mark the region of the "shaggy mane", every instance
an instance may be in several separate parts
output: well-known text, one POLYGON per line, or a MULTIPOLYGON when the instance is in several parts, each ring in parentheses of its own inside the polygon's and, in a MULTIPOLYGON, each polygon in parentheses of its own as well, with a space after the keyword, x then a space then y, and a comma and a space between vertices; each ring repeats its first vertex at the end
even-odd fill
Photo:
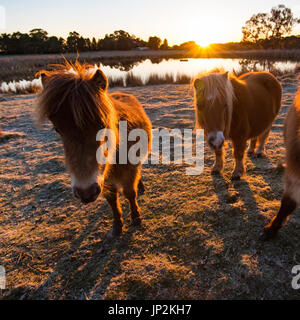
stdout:
POLYGON ((204 100, 208 101, 212 103, 216 100, 221 100, 226 101, 228 106, 231 108, 235 97, 234 90, 230 80, 233 79, 240 81, 232 74, 229 75, 229 79, 226 79, 223 74, 226 72, 222 69, 214 69, 214 70, 207 72, 199 74, 194 80, 199 79, 203 81, 205 85, 204 94, 204 100))
MULTIPOLYGON (((203 98, 206 103, 206 107, 210 108, 216 100, 221 101, 219 102, 226 101, 227 106, 225 132, 224 130, 225 137, 228 137, 231 125, 232 114, 233 110, 233 103, 236 98, 231 80, 242 82, 235 75, 231 74, 225 77, 225 71, 222 69, 214 69, 214 70, 204 73, 199 74, 194 80, 194 82, 198 79, 204 82, 204 87, 203 98)), ((197 97, 195 100, 196 113, 197 115, 196 121, 196 125, 200 126, 198 121, 199 111, 199 107, 197 104, 197 97)), ((197 91, 195 88, 196 92, 196 98, 197 96, 197 91)))
POLYGON ((113 106, 111 101, 106 92, 102 90, 98 90, 91 81, 92 78, 98 68, 88 64, 81 64, 78 62, 72 64, 66 61, 65 64, 56 65, 54 70, 50 71, 43 70, 38 73, 45 76, 45 85, 38 97, 37 110, 38 118, 38 122, 42 122, 47 119, 49 119, 62 108, 69 108, 75 123, 81 130, 90 123, 95 123, 101 120, 107 128, 110 126, 113 114, 113 106))

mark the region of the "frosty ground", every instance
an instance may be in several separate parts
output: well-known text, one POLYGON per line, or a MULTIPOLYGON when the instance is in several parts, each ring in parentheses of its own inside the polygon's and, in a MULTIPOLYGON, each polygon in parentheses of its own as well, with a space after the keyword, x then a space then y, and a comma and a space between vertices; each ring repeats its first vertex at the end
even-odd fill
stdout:
MULTIPOLYGON (((112 223, 112 215, 110 209, 103 199, 83 207, 72 195, 69 176, 65 171, 62 147, 59 139, 49 123, 40 128, 35 125, 34 114, 35 95, 5 95, 1 97, 0 119, 2 129, 23 133, 0 142, 0 264, 6 268, 8 289, 2 292, 2 298, 31 299, 271 299, 300 299, 300 292, 291 287, 293 265, 300 265, 300 217, 299 210, 294 214, 275 240, 268 242, 260 242, 259 237, 265 224, 273 217, 279 207, 283 186, 282 182, 284 157, 283 136, 283 123, 288 109, 294 98, 297 87, 296 76, 282 77, 284 94, 281 112, 274 123, 266 150, 267 157, 260 159, 246 158, 247 173, 241 181, 231 182, 230 176, 234 166, 230 142, 227 148, 226 164, 223 176, 217 177, 210 175, 214 158, 212 152, 205 148, 205 170, 200 176, 185 176, 185 166, 175 165, 144 165, 143 176, 146 192, 139 200, 143 218, 143 228, 131 228, 127 202, 121 197, 125 223, 124 233, 121 238, 112 240, 107 237, 112 223)), ((192 91, 189 85, 162 85, 134 88, 123 88, 119 91, 132 93, 142 102, 155 128, 194 128, 194 116, 192 91)))

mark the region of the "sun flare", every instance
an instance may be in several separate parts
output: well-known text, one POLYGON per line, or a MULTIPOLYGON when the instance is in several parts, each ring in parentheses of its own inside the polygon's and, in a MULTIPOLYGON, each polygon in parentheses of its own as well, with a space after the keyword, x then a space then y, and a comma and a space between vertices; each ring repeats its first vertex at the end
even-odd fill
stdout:
POLYGON ((208 40, 210 39, 201 38, 200 39, 196 40, 198 39, 194 40, 200 47, 204 48, 208 48, 212 42, 213 41, 208 40))

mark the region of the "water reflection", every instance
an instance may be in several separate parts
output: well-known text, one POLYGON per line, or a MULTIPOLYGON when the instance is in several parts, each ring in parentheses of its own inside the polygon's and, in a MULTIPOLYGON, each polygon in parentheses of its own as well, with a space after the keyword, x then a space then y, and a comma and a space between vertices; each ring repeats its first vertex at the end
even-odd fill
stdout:
POLYGON ((165 75, 170 75, 176 79, 177 76, 183 74, 192 77, 196 76, 198 73, 208 71, 215 68, 223 68, 229 71, 233 71, 237 74, 249 71, 259 71, 264 70, 272 72, 290 73, 300 66, 300 62, 288 61, 253 60, 247 59, 223 59, 219 58, 205 59, 200 59, 190 58, 180 62, 180 59, 174 59, 156 58, 134 61, 130 60, 116 61, 101 63, 100 66, 107 75, 112 78, 125 78, 127 73, 129 72, 135 76, 141 77, 142 81, 147 81, 150 75, 154 74, 165 75))

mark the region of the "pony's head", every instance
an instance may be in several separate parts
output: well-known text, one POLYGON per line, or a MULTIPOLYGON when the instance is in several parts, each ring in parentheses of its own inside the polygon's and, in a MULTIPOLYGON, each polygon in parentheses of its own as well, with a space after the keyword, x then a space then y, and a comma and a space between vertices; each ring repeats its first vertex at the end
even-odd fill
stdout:
POLYGON ((204 133, 207 138, 208 143, 211 148, 217 150, 221 148, 229 134, 231 121, 234 92, 232 85, 227 72, 222 72, 218 70, 216 70, 200 75, 194 80, 195 100, 196 122, 196 126, 204 129, 204 133))
POLYGON ((66 165, 71 177, 71 183, 73 190, 74 196, 80 199, 84 204, 96 200, 101 191, 101 171, 96 159, 96 153, 100 143, 96 141, 96 135, 99 130, 106 128, 112 128, 115 123, 115 115, 113 105, 107 94, 108 81, 105 75, 99 68, 77 62, 73 65, 69 63, 58 66, 54 71, 41 71, 40 74, 42 79, 43 89, 38 98, 37 110, 38 116, 38 121, 41 122, 48 118, 62 140, 65 155, 66 165))

